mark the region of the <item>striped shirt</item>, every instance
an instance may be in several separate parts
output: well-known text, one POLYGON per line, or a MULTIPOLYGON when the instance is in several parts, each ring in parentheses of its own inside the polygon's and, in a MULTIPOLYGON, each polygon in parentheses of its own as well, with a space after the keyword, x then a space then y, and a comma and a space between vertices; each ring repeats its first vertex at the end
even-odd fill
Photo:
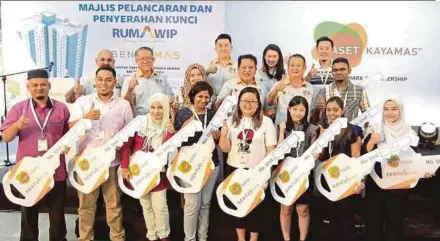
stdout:
MULTIPOLYGON (((297 96, 301 96, 305 98, 309 105, 309 117, 311 112, 315 107, 316 98, 318 93, 313 85, 304 80, 302 85, 298 87, 292 85, 289 76, 286 76, 284 80, 287 86, 282 91, 278 91, 277 96, 277 110, 276 114, 275 123, 277 125, 282 122, 285 122, 287 117, 287 110, 289 103, 293 97, 297 96)), ((275 91, 275 85, 270 92, 275 91)))
POLYGON ((310 81, 311 84, 314 85, 328 85, 334 83, 334 80, 332 74, 332 64, 333 60, 331 60, 330 64, 327 68, 323 68, 318 61, 315 63, 315 67, 317 70, 317 75, 312 77, 310 81))
POLYGON ((346 88, 342 90, 338 89, 336 83, 331 84, 320 90, 318 96, 326 101, 330 98, 334 96, 340 96, 344 103, 345 112, 344 116, 348 119, 349 122, 358 117, 359 111, 363 112, 370 108, 369 101, 366 92, 362 86, 352 84, 349 80, 346 88))

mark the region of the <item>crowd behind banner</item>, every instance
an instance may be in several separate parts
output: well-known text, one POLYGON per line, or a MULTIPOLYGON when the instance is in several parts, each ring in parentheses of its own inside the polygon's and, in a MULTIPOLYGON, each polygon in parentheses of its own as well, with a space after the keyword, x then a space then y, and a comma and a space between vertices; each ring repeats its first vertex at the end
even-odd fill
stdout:
MULTIPOLYGON (((33 70, 28 73, 27 87, 32 97, 13 106, 0 129, 6 143, 19 136, 17 159, 41 156, 50 150, 57 142, 85 120, 92 122, 83 136, 77 138, 78 156, 94 156, 96 160, 75 158, 71 167, 64 159, 65 149, 61 154, 53 174, 54 186, 34 205, 21 207, 21 241, 38 240, 38 220, 39 206, 43 202, 48 205, 50 225, 50 240, 66 240, 67 231, 64 214, 67 178, 78 190, 79 240, 93 240, 96 205, 101 189, 106 209, 106 218, 111 240, 125 240, 122 216, 121 196, 123 192, 138 198, 143 211, 149 241, 170 241, 170 224, 166 193, 172 188, 182 193, 183 203, 185 241, 207 241, 211 201, 217 181, 223 181, 217 190, 218 197, 224 188, 235 196, 245 191, 244 186, 233 182, 239 173, 252 173, 267 164, 276 162, 269 172, 251 178, 254 183, 261 183, 263 194, 270 195, 269 180, 272 174, 283 179, 282 174, 277 172, 290 158, 297 159, 310 154, 313 168, 342 154, 352 158, 357 158, 414 133, 405 120, 404 106, 399 98, 385 96, 380 106, 380 121, 359 127, 350 123, 371 108, 366 87, 350 82, 351 64, 345 57, 334 58, 334 42, 324 35, 315 42, 318 62, 306 74, 307 64, 304 55, 296 54, 284 58, 279 46, 270 43, 262 52, 262 68, 257 70, 258 60, 253 54, 241 54, 236 62, 231 58, 232 40, 228 34, 220 34, 214 42, 217 55, 209 64, 190 63, 185 73, 183 86, 177 94, 172 91, 167 77, 154 71, 155 58, 151 47, 139 47, 135 53, 137 72, 127 79, 119 79, 114 68, 115 60, 111 51, 104 49, 96 54, 96 72, 80 79, 65 95, 66 102, 73 104, 70 113, 65 104, 49 98, 50 84, 46 70, 33 70), (310 152, 333 126, 343 119, 346 124, 316 153, 310 152), (105 170, 101 175, 81 176, 80 171, 101 170, 103 165, 105 170), (290 145, 280 160, 271 158, 285 145, 290 145), (156 167, 158 175, 147 175, 145 170, 154 171, 156 167), (290 142, 295 134, 298 138, 295 145, 290 142), (178 148, 178 154, 170 152, 171 148, 178 148), (145 169, 141 163, 153 162, 145 169), (152 184, 144 187, 140 183, 152 184)), ((307 178, 308 186, 291 205, 280 204, 280 224, 284 240, 291 240, 292 210, 298 212, 299 240, 307 240, 310 222, 310 205, 315 198, 321 203, 323 222, 331 227, 329 233, 318 232, 318 240, 356 240, 354 219, 355 209, 361 193, 365 193, 365 199, 368 211, 366 215, 367 241, 378 241, 384 236, 387 241, 402 240, 404 212, 409 189, 384 190, 369 175, 353 190, 354 194, 333 202, 316 190, 316 184, 329 191, 332 185, 323 178, 317 179, 313 170, 307 178)), ((236 229, 237 241, 244 241, 248 231, 251 241, 256 241, 267 220, 263 206, 255 202, 248 213, 227 216, 236 229)), ((244 202, 225 199, 225 210, 238 203, 244 202)), ((338 177, 339 171, 332 170, 328 175, 338 177)), ((410 148, 406 156, 417 155, 410 148)), ((423 177, 429 178, 434 174, 428 171, 423 177)), ((26 178, 22 174, 20 183, 27 183, 26 178)), ((375 165, 378 173, 381 166, 375 165)))

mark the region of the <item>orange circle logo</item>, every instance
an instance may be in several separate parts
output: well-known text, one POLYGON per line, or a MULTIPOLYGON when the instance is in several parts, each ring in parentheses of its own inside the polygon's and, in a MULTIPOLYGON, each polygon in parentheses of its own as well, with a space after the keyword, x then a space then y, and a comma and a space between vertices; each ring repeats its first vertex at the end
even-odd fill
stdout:
POLYGON ((233 183, 229 188, 229 191, 234 195, 240 195, 242 191, 241 185, 238 183, 237 182, 233 183))
POLYGON ((282 171, 279 175, 280 176, 278 176, 282 183, 286 183, 290 181, 290 176, 287 170, 282 171))
POLYGON ((179 171, 185 174, 191 171, 192 168, 190 163, 187 161, 182 161, 178 168, 179 171))
POLYGON ((24 171, 21 171, 16 177, 17 181, 21 184, 24 184, 29 182, 30 181, 30 177, 28 173, 24 171))
MULTIPOLYGON (((323 22, 317 25, 314 30, 314 39, 315 41, 321 37, 326 36, 330 38, 334 43, 334 52, 333 59, 340 57, 344 57, 348 59, 351 67, 355 67, 359 65, 362 61, 362 56, 367 46, 368 39, 367 34, 364 28, 360 25, 356 23, 343 24, 336 22, 329 21, 327 22, 323 22)), ((312 55, 315 60, 318 60, 316 49, 315 45, 312 50, 312 55)))
POLYGON ((89 170, 90 165, 88 160, 86 159, 82 159, 78 164, 79 168, 83 171, 85 171, 89 170))
POLYGON ((132 176, 138 176, 140 173, 140 168, 138 164, 134 164, 130 166, 129 169, 130 172, 132 176))
POLYGON ((336 179, 340 177, 340 171, 338 166, 333 166, 328 169, 328 173, 331 177, 336 179))

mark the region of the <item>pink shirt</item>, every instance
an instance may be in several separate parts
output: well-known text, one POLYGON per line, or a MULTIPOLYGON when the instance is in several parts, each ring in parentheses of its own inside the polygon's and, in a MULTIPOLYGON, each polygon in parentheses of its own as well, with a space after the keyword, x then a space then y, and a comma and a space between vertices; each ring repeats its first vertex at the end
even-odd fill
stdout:
MULTIPOLYGON (((101 101, 97 94, 93 92, 93 94, 82 96, 75 101, 69 122, 72 122, 80 119, 88 113, 93 105, 95 110, 100 110, 101 115, 99 120, 92 121, 92 128, 86 132, 87 134, 85 140, 80 140, 79 147, 80 152, 84 150, 89 145, 95 147, 101 146, 111 139, 116 134, 127 124, 133 119, 132 109, 128 101, 120 97, 113 96, 106 102, 101 101)), ((129 156, 129 147, 128 142, 125 142, 121 149, 116 152, 116 158, 111 162, 111 167, 119 165, 121 160, 124 162, 128 162, 129 156)))
MULTIPOLYGON (((25 113, 25 117, 29 120, 29 125, 25 128, 19 131, 17 135, 19 139, 18 147, 16 157, 17 162, 21 161, 22 158, 27 157, 35 157, 43 155, 46 152, 38 152, 38 139, 41 138, 41 130, 34 117, 29 100, 29 98, 14 105, 9 112, 4 123, 0 128, 0 131, 4 131, 12 125, 25 113)), ((48 148, 50 148, 69 130, 68 123, 70 116, 69 111, 66 105, 55 100, 48 101, 46 106, 40 106, 33 101, 32 102, 35 107, 35 111, 42 127, 47 114, 53 108, 47 124, 44 130, 44 137, 48 143, 48 148)), ((60 156, 60 165, 57 169, 54 175, 54 181, 63 181, 66 177, 66 171, 65 158, 62 153, 60 156)))

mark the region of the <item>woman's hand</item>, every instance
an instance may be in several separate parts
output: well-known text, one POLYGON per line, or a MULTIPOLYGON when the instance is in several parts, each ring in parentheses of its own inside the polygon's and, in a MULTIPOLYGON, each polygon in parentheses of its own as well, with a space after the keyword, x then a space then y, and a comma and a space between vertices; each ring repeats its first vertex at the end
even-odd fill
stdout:
POLYGON ((129 178, 130 180, 132 176, 128 168, 121 168, 121 171, 123 179, 129 180, 129 178))

